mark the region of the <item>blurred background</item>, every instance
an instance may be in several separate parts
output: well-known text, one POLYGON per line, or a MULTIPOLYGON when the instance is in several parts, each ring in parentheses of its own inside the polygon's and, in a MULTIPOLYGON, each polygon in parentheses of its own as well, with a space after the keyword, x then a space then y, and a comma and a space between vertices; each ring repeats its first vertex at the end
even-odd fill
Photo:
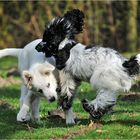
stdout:
POLYGON ((84 1, 82 0, 69 0, 65 1, 59 0, 34 1, 18 1, 12 0, 14 1, 0 1, 0 49, 5 48, 16 47, 21 48, 28 43, 33 40, 38 38, 42 38, 42 36, 44 31, 45 25, 55 17, 64 15, 63 14, 67 11, 72 9, 77 8, 83 11, 85 15, 85 25, 83 33, 77 36, 77 39, 81 42, 85 44, 99 44, 105 47, 110 47, 115 49, 121 52, 133 52, 140 51, 140 1, 133 0, 121 1, 115 1, 105 0, 101 1, 89 0, 84 1))

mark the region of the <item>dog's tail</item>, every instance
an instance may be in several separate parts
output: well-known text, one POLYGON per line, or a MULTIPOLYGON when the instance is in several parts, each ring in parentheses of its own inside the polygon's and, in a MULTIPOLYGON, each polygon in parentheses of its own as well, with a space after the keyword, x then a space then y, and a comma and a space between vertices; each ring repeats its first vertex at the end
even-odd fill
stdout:
POLYGON ((71 26, 72 26, 71 31, 73 34, 77 34, 83 31, 84 19, 84 13, 78 9, 74 9, 70 11, 69 11, 65 14, 64 15, 64 19, 65 19, 70 22, 71 26))
POLYGON ((0 58, 7 57, 5 56, 10 56, 17 57, 18 58, 22 50, 23 49, 15 48, 6 48, 8 49, 4 49, 0 50, 0 58))
POLYGON ((136 54, 138 55, 133 56, 128 60, 123 63, 123 67, 125 67, 127 71, 130 76, 134 76, 140 73, 140 54, 136 54))

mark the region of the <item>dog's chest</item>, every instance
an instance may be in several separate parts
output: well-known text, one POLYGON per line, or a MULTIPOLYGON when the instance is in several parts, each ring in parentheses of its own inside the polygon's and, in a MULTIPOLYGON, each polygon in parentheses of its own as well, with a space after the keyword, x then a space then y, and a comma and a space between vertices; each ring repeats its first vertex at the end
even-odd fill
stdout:
POLYGON ((81 61, 80 57, 79 59, 77 59, 73 62, 71 64, 69 63, 66 64, 65 71, 69 72, 70 73, 72 74, 75 79, 78 79, 78 81, 83 80, 81 81, 85 80, 83 81, 89 81, 90 78, 92 74, 94 69, 94 65, 88 64, 88 62, 86 61, 81 61))

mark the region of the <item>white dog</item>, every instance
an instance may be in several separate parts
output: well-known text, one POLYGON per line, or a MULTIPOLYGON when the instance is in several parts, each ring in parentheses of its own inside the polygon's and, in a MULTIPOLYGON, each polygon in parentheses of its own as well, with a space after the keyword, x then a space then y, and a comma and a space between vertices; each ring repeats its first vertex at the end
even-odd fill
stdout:
POLYGON ((38 39, 34 41, 33 41, 25 46, 23 49, 11 48, 0 50, 0 58, 7 56, 13 56, 18 58, 18 68, 22 77, 23 81, 21 88, 20 106, 20 110, 17 116, 17 121, 28 121, 30 118, 29 109, 31 109, 31 119, 34 120, 38 120, 40 119, 39 114, 39 104, 40 98, 41 96, 46 98, 47 100, 51 102, 57 99, 57 94, 56 90, 57 86, 57 82, 55 72, 55 67, 51 64, 55 64, 53 57, 49 58, 46 58, 43 53, 38 53, 35 49, 35 48, 42 40, 43 39, 38 39))

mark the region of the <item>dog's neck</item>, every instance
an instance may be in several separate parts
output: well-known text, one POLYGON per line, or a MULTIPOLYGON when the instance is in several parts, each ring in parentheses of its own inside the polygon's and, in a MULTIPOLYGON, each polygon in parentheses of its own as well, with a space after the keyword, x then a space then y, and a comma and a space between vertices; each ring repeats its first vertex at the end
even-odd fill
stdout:
POLYGON ((65 46, 65 45, 69 43, 71 41, 67 38, 65 38, 59 45, 58 50, 62 50, 65 46))
POLYGON ((83 55, 83 51, 85 50, 86 46, 80 43, 76 44, 70 51, 70 56, 66 63, 66 64, 63 70, 66 72, 71 73, 71 75, 72 75, 77 79, 81 79, 85 81, 89 81, 89 77, 91 76, 91 72, 89 70, 88 72, 88 67, 90 67, 86 65, 88 62, 87 63, 83 55))
MULTIPOLYGON (((58 49, 58 50, 62 50, 66 45, 70 43, 70 44, 74 44, 72 43, 76 44, 76 41, 71 39, 66 38, 61 42, 60 43, 58 49)), ((73 45, 72 46, 73 48, 73 45)))
POLYGON ((70 52, 73 47, 78 43, 73 40, 65 39, 60 43, 59 47, 58 54, 55 55, 56 65, 56 67, 60 70, 64 68, 66 63, 70 56, 70 52))
POLYGON ((85 51, 86 46, 80 43, 77 43, 73 40, 64 39, 60 44, 59 46, 59 50, 60 54, 58 52, 58 55, 56 59, 56 67, 60 70, 64 70, 62 71, 67 72, 71 74, 75 77, 77 78, 75 79, 82 79, 86 81, 89 81, 89 77, 91 76, 91 71, 89 71, 89 65, 87 68, 87 62, 84 61, 86 61, 83 55, 84 49, 85 51), (74 42, 76 43, 73 43, 74 42))

